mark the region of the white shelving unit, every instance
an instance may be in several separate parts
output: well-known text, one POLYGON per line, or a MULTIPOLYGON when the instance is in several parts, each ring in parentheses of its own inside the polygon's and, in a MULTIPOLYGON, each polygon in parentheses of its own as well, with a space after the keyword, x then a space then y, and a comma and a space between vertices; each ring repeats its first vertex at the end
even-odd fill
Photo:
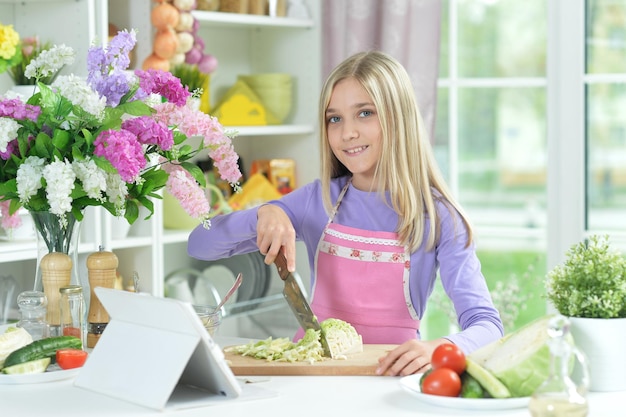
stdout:
MULTIPOLYGON (((219 67, 211 77, 212 104, 236 81, 238 75, 269 72, 291 73, 294 78, 294 98, 292 111, 285 125, 251 127, 226 126, 239 132, 233 143, 244 164, 244 171, 248 173, 252 160, 267 158, 292 158, 297 162, 296 182, 302 185, 319 176, 319 150, 317 130, 317 109, 321 68, 320 3, 315 0, 306 0, 311 19, 298 19, 199 11, 192 12, 201 24, 199 32, 206 42, 205 50, 218 57, 219 67)), ((87 50, 93 39, 107 36, 109 21, 121 28, 139 29, 135 67, 139 67, 151 50, 150 2, 115 0, 0 0, 0 13, 2 24, 12 23, 21 36, 36 34, 43 40, 70 45, 77 51, 76 63, 63 71, 85 75, 87 50)), ((158 199, 155 203, 155 213, 150 220, 137 222, 124 239, 114 239, 113 218, 102 208, 88 208, 81 229, 81 260, 101 246, 116 253, 120 262, 119 272, 126 278, 130 278, 134 270, 140 274, 142 291, 163 295, 163 280, 166 275, 189 264, 186 247, 189 231, 164 229, 162 203, 158 199)), ((36 244, 34 240, 23 242, 0 241, 0 275, 13 275, 18 279, 23 290, 32 287, 36 260, 36 244)), ((297 262, 304 279, 308 279, 308 263, 303 249, 297 262)), ((7 76, 0 76, 0 93, 11 87, 7 76)))

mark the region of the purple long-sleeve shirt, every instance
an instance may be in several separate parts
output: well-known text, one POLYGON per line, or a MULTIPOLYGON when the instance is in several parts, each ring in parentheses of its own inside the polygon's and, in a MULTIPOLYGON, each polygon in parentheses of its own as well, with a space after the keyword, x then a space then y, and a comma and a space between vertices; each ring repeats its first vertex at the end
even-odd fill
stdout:
MULTIPOLYGON (((440 201, 436 205, 441 222, 441 238, 433 250, 427 251, 424 244, 411 255, 410 282, 410 295, 415 309, 419 316, 423 316, 428 298, 432 292, 438 269, 443 286, 454 305, 462 331, 445 337, 468 353, 502 336, 503 328, 499 315, 492 302, 473 244, 466 248, 467 230, 456 211, 440 201)), ((253 208, 215 217, 212 221, 212 226, 208 230, 200 226, 193 230, 188 240, 188 254, 197 259, 214 260, 258 250, 256 239, 257 209, 253 208)), ((296 238, 306 244, 311 272, 311 287, 315 281, 314 259, 319 240, 328 220, 322 201, 321 181, 316 180, 272 202, 283 209, 291 220, 296 232, 296 238)), ((368 230, 393 232, 396 228, 398 217, 395 211, 381 200, 377 192, 362 192, 350 185, 333 221, 346 226, 368 230)), ((331 198, 335 201, 348 178, 342 177, 331 181, 331 198)), ((429 224, 427 219, 426 236, 429 224)))

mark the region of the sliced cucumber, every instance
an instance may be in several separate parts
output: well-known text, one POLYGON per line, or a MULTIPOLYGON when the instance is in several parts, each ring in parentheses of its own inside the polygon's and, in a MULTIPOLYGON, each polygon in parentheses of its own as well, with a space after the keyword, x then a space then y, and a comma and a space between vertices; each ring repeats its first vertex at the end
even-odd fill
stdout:
POLYGON ((38 340, 12 352, 6 359, 3 366, 7 367, 48 357, 49 358, 54 358, 57 350, 65 348, 73 348, 82 349, 82 343, 80 339, 73 336, 58 336, 56 337, 51 337, 38 340))
POLYGON ((51 362, 51 358, 47 357, 47 358, 40 359, 26 362, 11 366, 3 368, 2 372, 6 374, 28 374, 41 373, 45 372, 47 368, 51 362))
POLYGON ((467 358, 466 361, 466 372, 477 380, 484 389, 494 398, 507 398, 511 397, 510 391, 508 389, 504 384, 489 371, 471 359, 467 358))

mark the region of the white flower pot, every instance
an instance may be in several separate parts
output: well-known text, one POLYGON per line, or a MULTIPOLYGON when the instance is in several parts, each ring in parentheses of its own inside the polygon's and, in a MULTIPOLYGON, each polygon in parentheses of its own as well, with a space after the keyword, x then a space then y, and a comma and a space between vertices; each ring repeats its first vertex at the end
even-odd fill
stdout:
POLYGON ((590 391, 602 392, 626 390, 626 354, 626 318, 603 319, 570 317, 571 333, 578 348, 584 352, 588 359, 590 375, 590 391))

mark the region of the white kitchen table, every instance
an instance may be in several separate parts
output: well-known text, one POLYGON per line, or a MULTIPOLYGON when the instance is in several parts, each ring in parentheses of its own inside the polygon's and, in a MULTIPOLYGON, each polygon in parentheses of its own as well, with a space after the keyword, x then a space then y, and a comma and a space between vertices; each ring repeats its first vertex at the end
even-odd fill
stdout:
MULTIPOLYGON (((462 410, 433 406, 422 402, 400 387, 399 378, 364 376, 358 377, 326 376, 274 376, 263 382, 253 383, 275 392, 275 397, 251 400, 237 399, 223 401, 219 404, 190 409, 158 411, 102 395, 73 386, 73 380, 23 385, 0 385, 0 408, 2 416, 36 417, 53 415, 72 416, 113 416, 117 417, 158 415, 169 416, 251 416, 258 417, 282 415, 299 416, 357 416, 361 417, 376 416, 412 417, 447 416, 499 416, 526 417, 530 415, 526 408, 494 411, 476 410, 462 410)), ((626 392, 611 393, 591 393, 589 397, 590 403, 590 417, 615 417, 623 415, 626 392)))
MULTIPOLYGON (((497 416, 526 417, 531 416, 526 408, 503 410, 463 410, 441 407, 425 403, 401 387, 400 377, 366 376, 274 376, 270 377, 250 377, 248 386, 260 387, 265 394, 264 398, 246 399, 246 395, 236 399, 229 399, 195 408, 158 411, 73 386, 73 378, 61 381, 34 384, 0 385, 0 416, 12 416, 21 417, 58 415, 69 416, 113 416, 117 417, 134 416, 218 416, 275 417, 280 414, 299 417, 342 416, 375 417, 388 416, 400 417, 458 416, 497 416)), ((589 393, 590 417, 615 417, 624 415, 626 392, 589 393)), ((221 346, 245 343, 245 339, 215 337, 221 346)))

